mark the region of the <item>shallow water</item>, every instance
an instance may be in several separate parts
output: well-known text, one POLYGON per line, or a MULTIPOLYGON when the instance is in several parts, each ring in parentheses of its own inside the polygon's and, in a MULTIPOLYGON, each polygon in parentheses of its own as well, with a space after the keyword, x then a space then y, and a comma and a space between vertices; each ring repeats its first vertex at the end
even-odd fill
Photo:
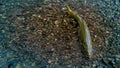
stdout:
POLYGON ((120 65, 120 26, 119 28, 120 22, 120 8, 119 10, 120 3, 118 0, 114 1, 110 0, 101 1, 91 0, 73 0, 69 1, 63 0, 58 1, 60 0, 55 1, 51 0, 1 0, 0 3, 0 68, 62 68, 69 68, 78 67, 76 68, 83 67, 97 68, 99 67, 114 68, 112 67, 118 68, 120 65), (89 28, 91 34, 92 40, 96 45, 95 47, 94 45, 94 55, 92 59, 86 59, 82 51, 81 45, 79 37, 79 26, 75 24, 78 23, 71 18, 69 16, 66 12, 66 8, 65 5, 67 4, 76 12, 86 21, 89 28))

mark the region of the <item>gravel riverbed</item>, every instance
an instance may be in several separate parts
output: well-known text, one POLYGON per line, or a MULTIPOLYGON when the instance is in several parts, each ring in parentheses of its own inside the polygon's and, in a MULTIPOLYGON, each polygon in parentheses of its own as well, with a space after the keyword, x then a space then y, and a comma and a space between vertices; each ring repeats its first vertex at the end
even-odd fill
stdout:
POLYGON ((63 0, 55 0, 57 1, 51 0, 1 0, 0 3, 0 68, 119 68, 120 64, 120 10, 119 5, 120 7, 120 1, 118 0, 113 1, 111 0, 104 0, 100 1, 92 0, 69 0, 71 1, 63 0), (67 14, 66 5, 67 3, 72 9, 76 13, 82 17, 86 22, 90 31, 91 37, 94 44, 93 47, 93 55, 90 59, 86 57, 83 50, 80 37, 80 28, 76 21, 67 14))

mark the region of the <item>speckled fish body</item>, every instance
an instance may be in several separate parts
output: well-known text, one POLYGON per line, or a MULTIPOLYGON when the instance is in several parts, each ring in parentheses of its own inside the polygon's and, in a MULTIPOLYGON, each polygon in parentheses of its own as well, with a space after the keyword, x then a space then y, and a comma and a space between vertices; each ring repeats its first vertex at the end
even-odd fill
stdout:
POLYGON ((68 14, 72 17, 79 23, 80 29, 80 38, 81 38, 84 50, 89 58, 92 56, 92 43, 90 33, 86 23, 80 16, 76 14, 71 10, 69 6, 67 6, 68 14))

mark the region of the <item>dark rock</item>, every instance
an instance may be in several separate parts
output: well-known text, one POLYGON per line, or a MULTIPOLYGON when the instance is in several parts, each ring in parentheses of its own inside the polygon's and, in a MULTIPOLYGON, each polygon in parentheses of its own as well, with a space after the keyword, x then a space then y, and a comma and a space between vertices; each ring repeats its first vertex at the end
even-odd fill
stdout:
POLYGON ((107 65, 108 63, 108 59, 107 61, 104 57, 102 60, 103 65, 104 64, 107 65))
POLYGON ((31 32, 32 31, 36 30, 35 29, 34 25, 33 27, 30 27, 31 32))

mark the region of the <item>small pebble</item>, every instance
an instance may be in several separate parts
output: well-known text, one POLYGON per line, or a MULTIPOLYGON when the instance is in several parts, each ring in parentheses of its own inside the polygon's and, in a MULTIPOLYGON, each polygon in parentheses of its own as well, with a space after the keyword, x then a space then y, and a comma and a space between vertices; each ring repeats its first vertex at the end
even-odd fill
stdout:
POLYGON ((21 64, 19 63, 18 63, 15 68, 22 68, 21 64))
POLYGON ((52 63, 52 60, 48 60, 48 63, 52 63))
POLYGON ((6 16, 2 16, 2 19, 6 19, 7 17, 6 16))

